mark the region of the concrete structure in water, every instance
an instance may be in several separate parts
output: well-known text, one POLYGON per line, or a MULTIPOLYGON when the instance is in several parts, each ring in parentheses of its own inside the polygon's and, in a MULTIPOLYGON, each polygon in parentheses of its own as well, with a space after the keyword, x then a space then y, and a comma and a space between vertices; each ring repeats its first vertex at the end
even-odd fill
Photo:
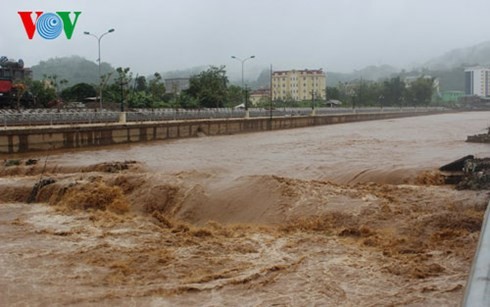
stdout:
POLYGON ((490 305, 490 219, 490 203, 489 203, 486 210, 481 231, 476 253, 474 258, 466 287, 463 301, 461 306, 468 307, 485 307, 490 305))

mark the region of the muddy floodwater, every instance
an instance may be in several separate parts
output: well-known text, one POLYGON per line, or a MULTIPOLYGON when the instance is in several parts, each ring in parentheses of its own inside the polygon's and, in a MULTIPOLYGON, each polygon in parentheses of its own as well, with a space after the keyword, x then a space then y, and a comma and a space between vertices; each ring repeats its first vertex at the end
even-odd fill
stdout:
POLYGON ((488 191, 459 191, 444 183, 437 167, 469 154, 484 158, 490 156, 490 144, 465 143, 467 135, 483 133, 490 124, 490 112, 471 112, 354 123, 269 132, 176 140, 71 151, 0 157, 5 160, 0 169, 0 306, 102 305, 152 306, 459 306, 480 233, 484 210, 490 197, 488 191))

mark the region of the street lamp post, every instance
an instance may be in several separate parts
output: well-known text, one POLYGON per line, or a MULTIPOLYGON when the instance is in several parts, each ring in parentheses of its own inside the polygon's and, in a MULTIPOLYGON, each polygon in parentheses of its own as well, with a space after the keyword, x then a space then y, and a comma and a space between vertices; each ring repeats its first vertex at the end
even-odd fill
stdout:
POLYGON ((102 89, 103 83, 101 77, 101 39, 106 35, 115 31, 115 29, 111 28, 106 32, 99 36, 96 35, 86 31, 83 33, 86 35, 92 36, 96 38, 98 42, 98 70, 100 86, 99 87, 99 94, 100 110, 102 110, 102 89))
POLYGON ((242 95, 245 100, 244 102, 245 110, 245 117, 248 118, 249 116, 248 104, 247 100, 245 96, 244 81, 244 64, 247 60, 255 58, 255 56, 253 55, 249 57, 244 59, 241 59, 235 56, 230 57, 233 59, 235 59, 241 62, 241 79, 242 95))

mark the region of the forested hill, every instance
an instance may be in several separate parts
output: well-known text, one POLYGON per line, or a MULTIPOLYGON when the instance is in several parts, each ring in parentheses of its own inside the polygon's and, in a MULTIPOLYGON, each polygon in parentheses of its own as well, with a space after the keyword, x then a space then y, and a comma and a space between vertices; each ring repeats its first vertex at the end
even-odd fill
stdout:
POLYGON ((465 48, 455 49, 448 52, 425 63, 424 66, 432 70, 451 70, 458 67, 462 67, 475 66, 477 65, 486 66, 490 65, 490 40, 476 45, 465 48))
MULTIPOLYGON (((391 78, 396 75, 403 77, 409 76, 430 75, 439 79, 442 90, 464 90, 464 68, 477 65, 490 66, 490 41, 465 48, 455 49, 431 60, 410 71, 401 71, 394 67, 386 65, 376 66, 369 66, 351 73, 342 73, 332 72, 326 67, 328 86, 336 86, 341 82, 346 82, 360 79, 378 81, 391 78)), ((99 80, 97 63, 77 56, 53 58, 32 66, 34 79, 40 80, 46 77, 56 75, 58 80, 68 80, 68 86, 80 83, 98 84, 99 80)), ((206 66, 201 66, 174 71, 161 72, 162 78, 183 77, 188 77, 204 70, 206 66)), ((268 87, 270 82, 268 68, 264 68, 257 79, 247 80, 248 84, 253 88, 268 87)), ((109 63, 102 63, 102 74, 113 73, 114 69, 109 63)), ((241 83, 235 80, 237 84, 241 83)))
MULTIPOLYGON (((58 80, 68 80, 68 86, 80 83, 97 84, 99 83, 99 77, 98 64, 88 60, 79 56, 67 57, 53 58, 45 61, 41 61, 39 64, 32 66, 33 74, 33 78, 36 80, 41 80, 49 76, 56 76, 58 80)), ((101 73, 106 74, 115 70, 110 64, 102 62, 101 67, 101 73)))

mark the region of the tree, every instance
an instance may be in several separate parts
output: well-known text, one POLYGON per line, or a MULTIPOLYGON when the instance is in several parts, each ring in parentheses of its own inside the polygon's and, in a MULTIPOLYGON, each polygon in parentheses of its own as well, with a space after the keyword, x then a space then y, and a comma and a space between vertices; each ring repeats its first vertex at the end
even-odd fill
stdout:
MULTIPOLYGON (((120 93, 119 96, 119 100, 121 103, 121 111, 123 111, 124 102, 128 96, 130 92, 129 91, 129 85, 132 80, 132 72, 130 72, 130 68, 128 67, 125 68, 119 67, 115 70, 118 75, 115 81, 115 87, 110 87, 110 89, 115 90, 113 89, 118 89, 120 93)), ((117 97, 117 93, 115 96, 117 97)))
POLYGON ((131 94, 128 98, 128 106, 134 108, 148 108, 153 106, 152 99, 151 95, 143 91, 139 91, 131 94))
POLYGON ((364 86, 363 85, 361 95, 362 93, 362 105, 365 106, 379 106, 380 102, 379 101, 379 97, 382 96, 382 86, 378 83, 370 81, 365 81, 364 86))
POLYGON ((153 78, 154 76, 154 78, 150 80, 148 89, 154 102, 158 102, 163 101, 163 95, 164 97, 166 91, 165 86, 165 85, 162 81, 162 76, 158 73, 154 73, 153 78))
POLYGON ((68 101, 83 101, 85 98, 98 96, 95 87, 89 84, 85 83, 79 83, 75 85, 67 88, 62 91, 61 94, 62 99, 68 101))
POLYGON ((271 106, 271 101, 270 96, 264 96, 260 98, 256 105, 256 107, 265 108, 270 108, 271 106))
POLYGON ((340 95, 340 90, 336 87, 327 87, 326 91, 327 95, 327 100, 339 100, 341 99, 340 95))
POLYGON ((176 96, 175 99, 175 105, 185 109, 194 109, 199 108, 199 101, 187 93, 186 92, 182 92, 182 93, 176 96))
POLYGON ((404 95, 405 87, 405 83, 401 81, 400 77, 396 77, 390 79, 383 82, 383 87, 380 94, 384 97, 384 101, 389 105, 397 105, 402 106, 404 95))
POLYGON ((227 93, 226 106, 229 107, 233 107, 243 103, 243 92, 241 87, 234 85, 230 85, 227 89, 227 93))
POLYGON ((142 91, 146 91, 147 89, 147 81, 145 77, 144 76, 140 76, 135 79, 135 91, 139 92, 142 91))
POLYGON ((410 97, 414 103, 414 105, 423 105, 427 106, 431 102, 434 90, 433 85, 434 78, 428 78, 420 77, 413 81, 407 90, 407 96, 410 95, 410 97))
POLYGON ((226 104, 228 94, 227 89, 228 80, 224 66, 217 67, 212 65, 211 67, 197 75, 192 76, 190 80, 190 86, 188 93, 199 102, 199 107, 214 108, 222 107, 226 104))
POLYGON ((53 87, 49 86, 44 82, 35 80, 30 84, 29 88, 36 102, 36 107, 48 107, 51 101, 55 100, 57 98, 55 90, 53 87))
POLYGON ((22 99, 27 92, 27 85, 22 82, 17 81, 13 86, 13 88, 15 91, 16 105, 16 109, 19 110, 20 110, 21 102, 22 99))

